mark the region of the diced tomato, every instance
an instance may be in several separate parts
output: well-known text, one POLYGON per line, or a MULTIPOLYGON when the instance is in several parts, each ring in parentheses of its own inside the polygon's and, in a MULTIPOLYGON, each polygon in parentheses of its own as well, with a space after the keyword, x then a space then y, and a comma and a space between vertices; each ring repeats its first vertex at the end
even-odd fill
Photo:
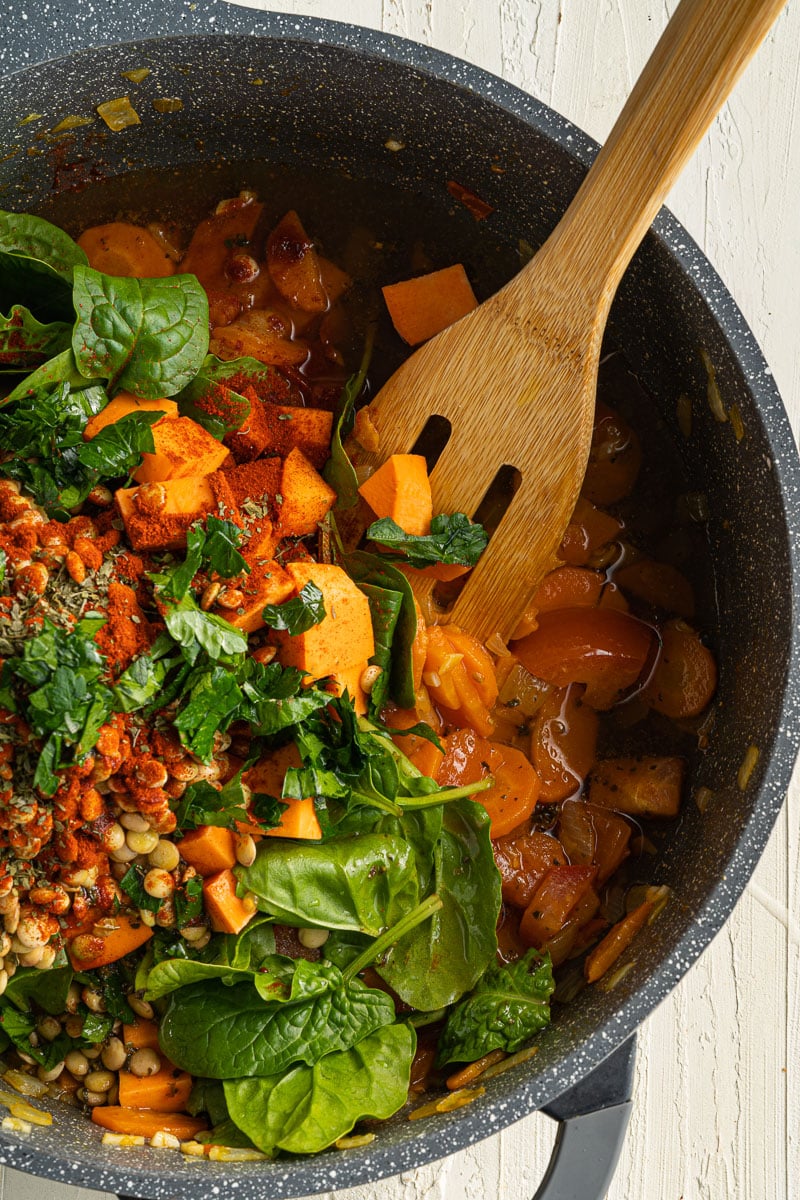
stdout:
POLYGON ((607 608, 568 608, 541 614, 537 630, 513 644, 513 652, 531 674, 559 687, 576 682, 586 683, 585 702, 599 710, 609 709, 633 686, 653 659, 659 645, 653 627, 627 613, 607 608))
POLYGON ((596 875, 596 868, 588 866, 566 865, 551 868, 535 892, 521 920, 519 932, 528 945, 540 948, 560 930, 575 907, 591 887, 596 875))

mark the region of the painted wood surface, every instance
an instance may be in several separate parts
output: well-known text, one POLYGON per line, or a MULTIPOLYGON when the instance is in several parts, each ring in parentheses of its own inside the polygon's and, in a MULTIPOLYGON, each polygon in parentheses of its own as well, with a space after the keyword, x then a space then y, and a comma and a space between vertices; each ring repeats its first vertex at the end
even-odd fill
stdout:
MULTIPOLYGON (((634 1113, 624 1153, 607 1200, 788 1200, 800 1194, 800 1107, 796 1068, 800 1052, 799 953, 800 783, 797 779, 753 880, 727 926, 672 995, 647 1022, 640 1034, 634 1113)), ((667 202, 705 251, 736 298, 770 362, 797 434, 800 422, 800 0, 789 5, 667 202)), ((247 0, 250 7, 347 20, 421 41, 469 60, 520 85, 602 141, 677 0, 347 0, 247 0)), ((530 1200, 549 1156, 555 1127, 538 1113, 460 1155, 377 1185, 336 1193, 341 1200, 530 1200)), ((52 1184, 7 1171, 0 1181, 0 1200, 100 1200, 100 1194, 52 1184)))

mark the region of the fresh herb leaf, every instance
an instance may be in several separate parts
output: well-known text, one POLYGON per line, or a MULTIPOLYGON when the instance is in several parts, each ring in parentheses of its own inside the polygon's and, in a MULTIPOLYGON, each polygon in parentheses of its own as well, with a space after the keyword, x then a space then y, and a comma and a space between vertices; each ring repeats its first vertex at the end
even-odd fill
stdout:
POLYGON ((51 1043, 43 1039, 34 1047, 30 1039, 36 1028, 36 1017, 31 1013, 18 1011, 15 1007, 5 1006, 0 1009, 0 1027, 17 1049, 31 1058, 46 1070, 50 1070, 62 1061, 72 1047, 71 1039, 64 1033, 59 1034, 51 1043))
POLYGON ((87 262, 86 255, 65 232, 37 216, 0 211, 0 311, 8 312, 12 304, 23 304, 42 319, 61 318, 68 321, 72 316, 71 293, 74 269, 87 262))
POLYGON ((369 714, 373 719, 381 713, 389 694, 390 676, 392 661, 392 644, 402 609, 403 601, 403 593, 367 583, 361 583, 360 588, 369 601, 375 647, 375 651, 369 662, 381 667, 381 672, 374 684, 369 696, 369 714))
POLYGON ((27 1011, 31 1000, 49 1014, 56 1016, 63 1014, 68 991, 73 978, 73 971, 69 966, 43 971, 33 968, 19 968, 9 980, 3 996, 4 1000, 10 1002, 22 1011, 27 1011))
POLYGON ((80 1014, 83 1018, 83 1027, 81 1033, 81 1041, 88 1045, 96 1045, 104 1042, 111 1033, 116 1018, 110 1013, 96 1013, 87 1009, 80 1014))
POLYGON ((155 643, 149 654, 138 656, 119 677, 113 687, 115 710, 128 713, 144 708, 161 695, 165 681, 171 670, 180 661, 177 655, 166 656, 166 651, 157 652, 155 643))
POLYGON ((0 315, 0 370, 29 371, 70 346, 71 338, 71 326, 66 322, 59 321, 47 324, 40 323, 23 305, 16 304, 11 307, 8 316, 0 315))
POLYGON ((274 1157, 281 1150, 296 1153, 314 1153, 322 1150, 350 1131, 358 1120, 366 1117, 386 1119, 406 1104, 412 1062, 416 1047, 416 1034, 407 1024, 393 1024, 378 1029, 350 1048, 327 1054, 312 1066, 298 1065, 288 1072, 260 1078, 228 1078, 223 1085, 232 1121, 264 1152, 274 1157))
POLYGON ((346 382, 334 416, 330 457, 323 470, 323 477, 337 493, 336 510, 353 508, 359 500, 357 474, 343 445, 354 428, 355 405, 363 389, 374 345, 376 328, 373 323, 369 328, 359 371, 346 382))
POLYGON ((190 595, 184 595, 174 602, 170 597, 171 578, 167 575, 152 575, 156 599, 162 603, 164 620, 168 633, 180 646, 187 661, 193 665, 204 651, 212 661, 234 661, 247 651, 247 636, 220 616, 201 610, 190 595))
POLYGON ((249 811, 251 818, 266 830, 274 828, 280 824, 282 816, 289 806, 273 796, 263 793, 254 793, 251 798, 249 811))
POLYGON ((131 866, 120 881, 120 886, 130 898, 137 909, 143 909, 154 913, 159 911, 162 901, 149 895, 144 888, 144 871, 142 867, 131 866))
POLYGON ((205 291, 193 275, 178 275, 165 278, 140 280, 107 276, 87 266, 77 266, 74 271, 74 304, 78 316, 73 335, 73 349, 79 370, 87 378, 107 378, 112 393, 124 388, 145 399, 156 399, 172 396, 190 383, 202 363, 208 348, 208 304, 205 291))
POLYGON ((371 524, 367 531, 367 538, 384 548, 402 556, 411 567, 420 568, 439 563, 474 566, 488 543, 488 534, 482 525, 473 522, 463 513, 437 515, 431 522, 431 532, 427 535, 409 535, 392 518, 383 518, 371 524))
POLYGON ((294 667, 282 667, 277 661, 264 666, 250 657, 236 676, 244 697, 236 719, 248 721, 253 736, 270 736, 303 722, 330 703, 331 695, 316 687, 304 687, 304 673, 294 667))
POLYGON ((153 453, 155 446, 151 426, 166 414, 156 411, 140 411, 127 414, 119 420, 106 426, 89 441, 83 442, 76 447, 77 460, 85 467, 97 472, 99 478, 112 479, 129 474, 141 465, 143 452, 153 453))
POLYGON ((198 522, 191 527, 187 534, 187 553, 183 562, 165 574, 162 595, 174 601, 179 601, 188 594, 193 579, 202 566, 207 566, 211 571, 224 578, 230 578, 243 573, 250 573, 250 567, 239 551, 243 531, 231 521, 209 516, 204 523, 198 522))
POLYGON ((400 570, 376 555, 361 551, 354 551, 344 556, 343 565, 350 576, 359 586, 370 585, 399 593, 402 597, 400 614, 392 636, 390 690, 391 697, 401 708, 413 708, 415 703, 412 658, 413 643, 417 633, 418 621, 414 598, 410 583, 400 570))
POLYGON ((175 908, 177 929, 181 929, 201 917, 203 910, 203 882, 201 876, 193 876, 176 888, 173 894, 173 901, 175 908))
POLYGON ((221 666, 213 666, 196 674, 196 678, 190 677, 184 695, 188 697, 175 718, 173 724, 180 734, 182 742, 190 752, 204 761, 209 761, 212 755, 215 733, 225 731, 233 720, 243 698, 234 674, 221 666))
POLYGON ((238 822, 247 820, 247 802, 241 779, 241 770, 218 791, 210 784, 204 780, 188 785, 176 811, 177 826, 179 833, 205 825, 223 827, 235 830, 238 822))
POLYGON ((263 619, 266 625, 276 630, 288 632, 292 637, 304 633, 322 621, 326 615, 322 591, 311 580, 303 586, 298 596, 279 605, 271 604, 266 606, 263 611, 263 619))
POLYGON ((439 1040, 437 1061, 440 1066, 450 1062, 472 1062, 494 1050, 500 1049, 510 1053, 517 1051, 526 1041, 550 1022, 549 999, 555 987, 549 955, 530 949, 522 958, 515 962, 489 968, 478 982, 473 992, 451 1011, 439 1040))

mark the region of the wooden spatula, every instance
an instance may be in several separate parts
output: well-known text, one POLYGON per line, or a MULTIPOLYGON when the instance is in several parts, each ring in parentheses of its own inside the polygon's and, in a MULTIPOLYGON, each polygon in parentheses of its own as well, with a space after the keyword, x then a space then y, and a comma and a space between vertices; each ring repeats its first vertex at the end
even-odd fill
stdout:
POLYGON ((599 352, 609 307, 626 267, 675 180, 784 5, 785 0, 682 0, 605 144, 562 220, 534 258, 514 279, 480 307, 421 347, 388 381, 367 412, 378 435, 378 452, 357 459, 377 465, 391 454, 409 451, 433 413, 450 420, 452 434, 432 473, 434 511, 474 513, 501 466, 513 466, 522 474, 518 490, 448 618, 487 640, 497 634, 508 639, 554 555, 574 507, 585 470, 591 436, 599 352))

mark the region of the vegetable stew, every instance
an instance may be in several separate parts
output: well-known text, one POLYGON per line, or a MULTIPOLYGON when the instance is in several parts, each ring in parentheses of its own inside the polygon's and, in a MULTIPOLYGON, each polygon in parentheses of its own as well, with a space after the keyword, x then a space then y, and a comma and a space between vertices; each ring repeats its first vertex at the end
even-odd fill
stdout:
POLYGON ((359 465, 359 449, 373 449, 366 400, 402 355, 476 305, 468 263, 436 262, 419 240, 388 251, 366 228, 352 227, 336 253, 302 214, 250 189, 221 198, 195 223, 133 213, 69 233, 35 215, 0 213, 0 360, 8 379, 0 415, 0 917, 0 1033, 8 1083, 30 1097, 53 1093, 84 1107, 112 1144, 168 1146, 231 1160, 354 1145, 407 1105, 413 1118, 470 1101, 486 1078, 531 1053, 553 1015, 583 987, 612 987, 670 896, 641 868, 670 822, 679 820, 691 761, 708 740, 716 677, 702 564, 702 531, 654 431, 630 423, 639 387, 615 354, 604 364, 586 482, 558 554, 509 643, 482 643, 447 619, 447 605, 485 549, 496 517, 437 512, 429 481, 430 448, 391 457, 371 474, 359 465), (433 574, 434 596, 415 588, 433 574))

